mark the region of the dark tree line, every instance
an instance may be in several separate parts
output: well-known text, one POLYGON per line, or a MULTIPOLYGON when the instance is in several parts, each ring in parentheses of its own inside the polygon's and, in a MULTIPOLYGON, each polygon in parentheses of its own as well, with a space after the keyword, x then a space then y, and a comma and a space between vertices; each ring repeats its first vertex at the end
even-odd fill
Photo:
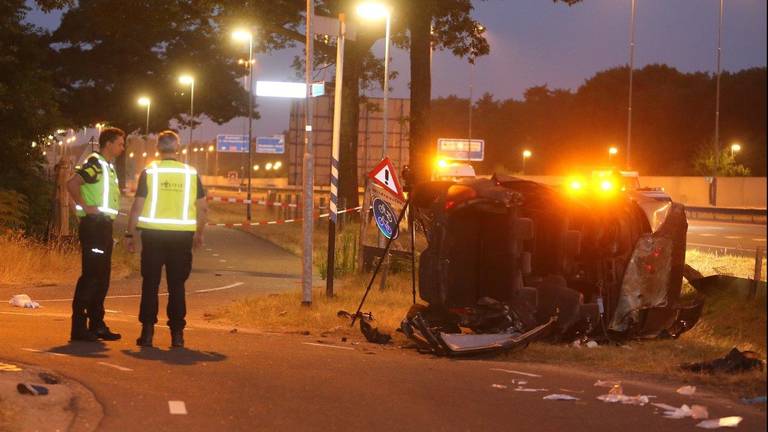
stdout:
MULTIPOLYGON (((486 139, 486 158, 478 167, 483 172, 497 171, 518 172, 521 167, 521 152, 525 147, 534 153, 526 163, 526 174, 561 174, 577 167, 606 166, 608 162, 608 147, 615 146, 620 152, 611 160, 617 168, 624 168, 627 121, 627 67, 618 67, 597 73, 574 91, 549 88, 545 85, 529 88, 521 99, 496 100, 490 93, 484 95, 473 104, 473 137, 486 139)), ((707 73, 682 73, 671 67, 663 65, 650 65, 635 72, 632 136, 631 167, 647 175, 704 175, 696 164, 714 145, 715 77, 707 73)), ((725 72, 722 76, 721 101, 720 146, 726 151, 734 141, 740 143, 741 151, 735 155, 735 160, 750 169, 751 175, 766 176, 766 68, 753 68, 735 72, 725 72)), ((432 104, 432 143, 439 137, 466 137, 468 128, 468 100, 451 96, 434 100, 432 104)))

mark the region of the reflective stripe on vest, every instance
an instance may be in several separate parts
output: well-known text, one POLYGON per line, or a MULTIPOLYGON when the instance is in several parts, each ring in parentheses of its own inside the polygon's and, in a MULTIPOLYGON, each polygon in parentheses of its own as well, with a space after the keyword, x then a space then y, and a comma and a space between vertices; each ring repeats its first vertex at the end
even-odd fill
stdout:
MULTIPOLYGON (((102 175, 99 181, 93 184, 85 184, 81 185, 81 190, 96 187, 101 183, 102 184, 101 199, 101 203, 93 203, 87 202, 87 197, 83 197, 88 205, 96 205, 100 212, 110 215, 113 220, 118 213, 118 209, 110 207, 110 192, 112 181, 117 182, 117 178, 116 174, 111 180, 111 176, 113 165, 109 163, 98 153, 93 153, 86 158, 86 161, 95 156, 102 168, 102 175)), ((83 217, 86 214, 84 210, 80 205, 76 205, 77 216, 83 217)), ((116 184, 115 189, 119 188, 116 184)), ((89 197, 91 195, 85 194, 89 197)))
MULTIPOLYGON (((146 171, 148 184, 148 202, 145 201, 138 225, 140 228, 182 231, 194 231, 196 227, 196 214, 190 215, 190 209, 196 213, 193 207, 192 197, 197 185, 196 170, 177 161, 161 161, 160 164, 153 162, 146 171), (180 213, 180 219, 168 214, 158 215, 158 206, 161 180, 169 181, 165 175, 184 174, 184 183, 182 192, 183 198, 179 204, 179 196, 172 191, 164 191, 163 200, 177 200, 176 205, 171 206, 172 212, 178 215, 180 213), (160 166, 165 164, 178 165, 176 166, 160 166)), ((166 213, 170 211, 167 204, 164 209, 166 213)))

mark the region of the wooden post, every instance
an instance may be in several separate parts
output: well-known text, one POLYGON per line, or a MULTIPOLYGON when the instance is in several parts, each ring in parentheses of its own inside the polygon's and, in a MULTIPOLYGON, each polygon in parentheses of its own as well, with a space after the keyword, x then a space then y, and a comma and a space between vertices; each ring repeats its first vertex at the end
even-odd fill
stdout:
POLYGON ((757 293, 757 289, 761 279, 762 266, 763 256, 763 252, 761 247, 757 247, 755 255, 754 278, 749 297, 750 299, 754 299, 757 293))
POLYGON ((62 158, 55 166, 54 170, 56 178, 56 182, 54 217, 52 228, 52 235, 57 237, 70 236, 69 221, 69 212, 70 208, 69 203, 70 199, 66 184, 71 175, 71 165, 67 159, 62 158))

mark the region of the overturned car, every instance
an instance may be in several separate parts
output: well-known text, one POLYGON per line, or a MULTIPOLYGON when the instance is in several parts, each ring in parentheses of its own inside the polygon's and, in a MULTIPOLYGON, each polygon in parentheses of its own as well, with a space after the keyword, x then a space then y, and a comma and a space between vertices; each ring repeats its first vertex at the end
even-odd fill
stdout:
POLYGON ((687 221, 682 204, 657 200, 633 191, 608 190, 603 183, 601 192, 585 187, 556 187, 512 177, 495 176, 490 179, 474 179, 457 182, 429 182, 418 185, 412 190, 411 205, 416 222, 423 228, 428 243, 419 260, 419 295, 428 305, 414 305, 402 322, 401 329, 423 349, 442 355, 456 355, 515 348, 541 337, 568 341, 580 338, 611 340, 633 338, 676 337, 697 323, 703 307, 701 300, 682 302, 680 298, 686 246, 687 221))

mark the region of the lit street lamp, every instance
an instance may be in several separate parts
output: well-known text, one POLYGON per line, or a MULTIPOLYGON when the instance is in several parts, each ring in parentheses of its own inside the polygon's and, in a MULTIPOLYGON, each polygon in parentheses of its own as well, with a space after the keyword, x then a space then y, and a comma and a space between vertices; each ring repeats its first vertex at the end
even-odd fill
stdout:
POLYGON ((146 106, 146 122, 145 133, 148 137, 149 135, 149 119, 150 115, 151 99, 147 97, 141 96, 137 101, 137 103, 141 106, 146 106))
POLYGON ((383 116, 383 138, 382 159, 386 157, 388 144, 388 107, 389 85, 389 69, 390 31, 391 13, 388 7, 382 3, 374 2, 366 2, 361 4, 357 8, 357 14, 363 18, 373 20, 385 19, 385 59, 384 63, 383 116))
POLYGON ((731 154, 731 158, 733 158, 735 157, 735 153, 738 153, 741 149, 741 145, 738 143, 734 143, 730 145, 731 154))
MULTIPOLYGON (((194 113, 194 90, 195 80, 193 76, 189 75, 183 75, 179 77, 179 83, 183 85, 189 85, 191 93, 190 102, 190 123, 189 140, 188 149, 192 144, 192 140, 194 125, 193 119, 194 113)), ((185 162, 189 163, 189 154, 190 153, 186 152, 185 162)))
POLYGON ((609 155, 608 158, 609 164, 610 164, 612 157, 616 155, 618 153, 618 149, 617 148, 612 146, 608 150, 609 155))
POLYGON ((526 160, 532 156, 532 152, 530 150, 526 149, 522 151, 522 173, 524 176, 525 172, 525 168, 526 160))
MULTIPOLYGON (((252 166, 252 133, 253 89, 253 65, 254 61, 253 50, 253 35, 251 31, 239 29, 233 32, 231 37, 236 41, 243 42, 247 42, 249 55, 247 66, 248 70, 248 165, 252 166)), ((252 216, 251 200, 252 188, 252 171, 248 170, 246 215, 246 219, 251 222, 252 216)))

